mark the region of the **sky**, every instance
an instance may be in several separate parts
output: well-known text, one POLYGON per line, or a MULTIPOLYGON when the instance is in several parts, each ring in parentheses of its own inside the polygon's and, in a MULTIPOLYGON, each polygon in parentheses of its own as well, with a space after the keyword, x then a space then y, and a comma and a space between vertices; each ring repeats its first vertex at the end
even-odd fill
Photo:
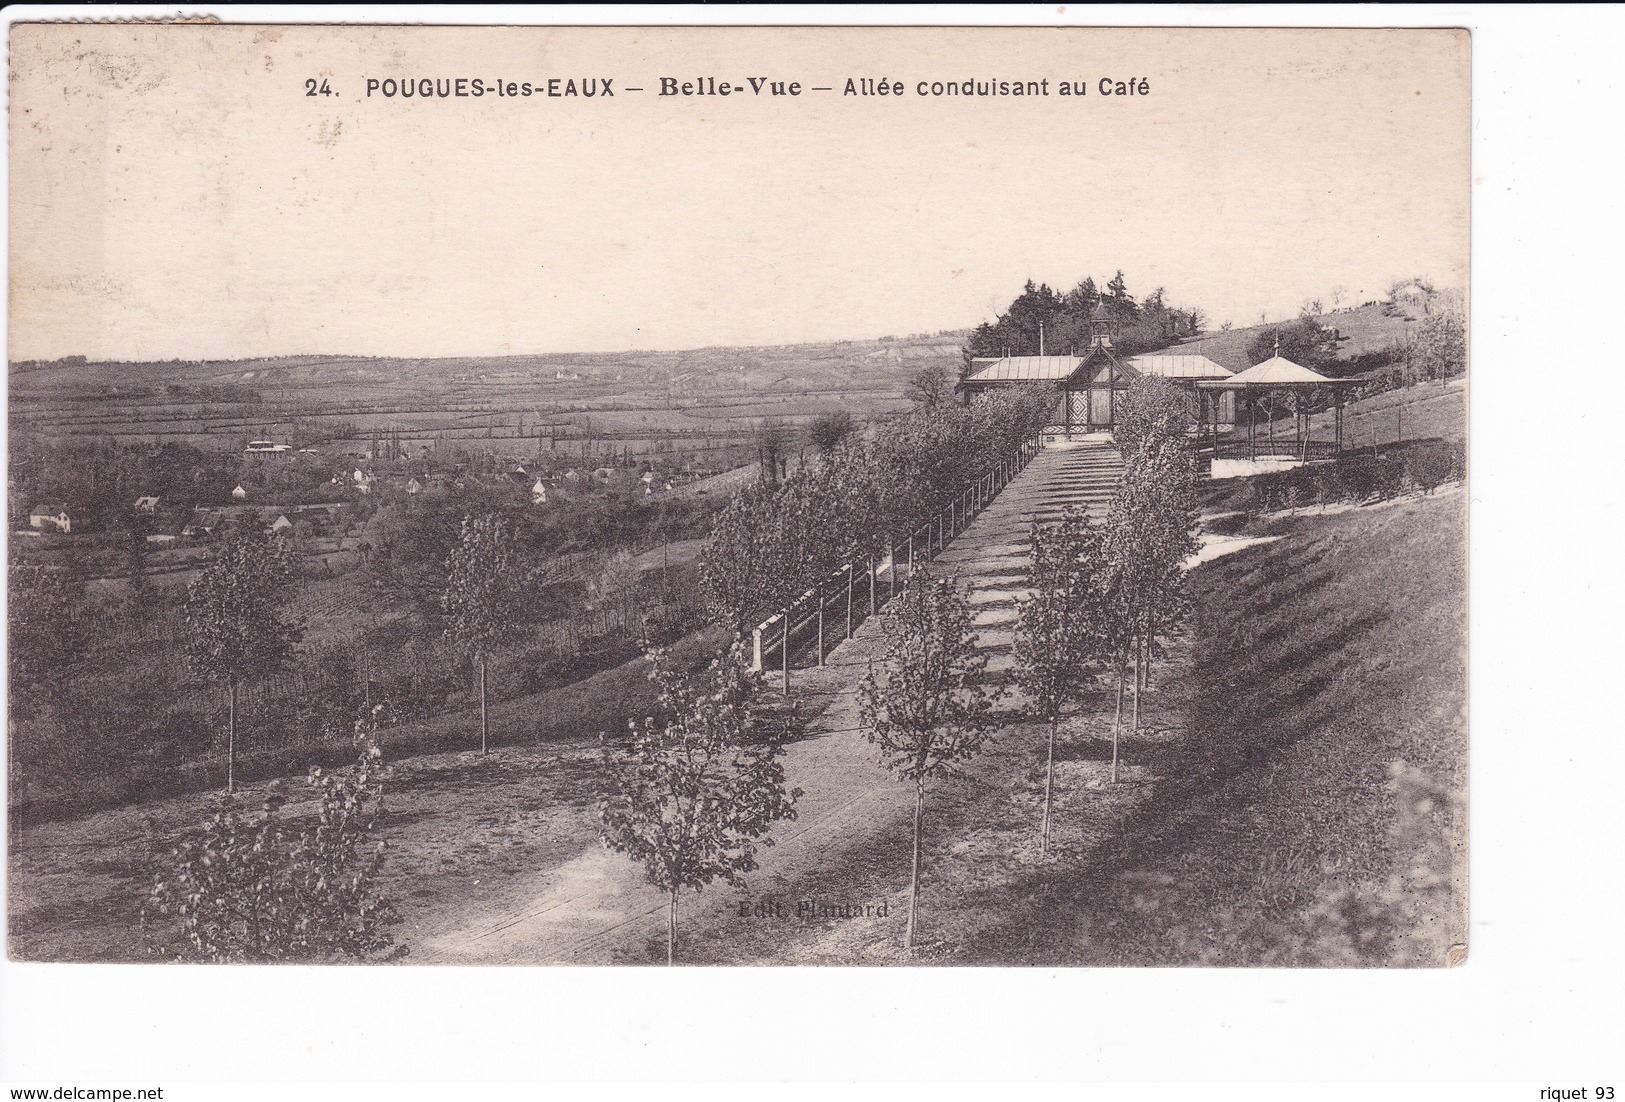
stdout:
POLYGON ((470 356, 783 343, 954 330, 992 319, 1031 279, 1062 288, 1124 269, 1131 293, 1166 286, 1170 302, 1200 306, 1215 325, 1291 316, 1307 298, 1379 298, 1393 279, 1425 273, 1443 287, 1467 284, 1470 45, 1461 31, 1397 31, 183 27, 23 25, 12 29, 9 358, 14 361, 82 354, 96 360, 232 358, 314 353, 396 356, 470 356), (384 98, 367 80, 422 78, 532 81, 610 77, 615 97, 384 98), (802 95, 659 96, 660 78, 800 81, 802 95), (949 98, 917 95, 919 81, 1049 80, 1050 96, 949 98), (902 96, 842 95, 847 78, 902 81, 902 96), (1099 78, 1145 78, 1148 95, 1100 96, 1099 78), (1055 95, 1061 79, 1088 82, 1083 98, 1055 95), (307 96, 308 79, 336 94, 307 96))

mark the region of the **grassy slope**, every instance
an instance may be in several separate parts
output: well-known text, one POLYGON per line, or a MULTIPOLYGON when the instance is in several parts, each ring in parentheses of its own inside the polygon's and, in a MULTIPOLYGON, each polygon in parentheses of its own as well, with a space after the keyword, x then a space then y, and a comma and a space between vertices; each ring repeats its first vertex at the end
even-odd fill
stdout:
MULTIPOLYGON (((1198 616, 1148 695, 1145 732, 1125 746, 1125 783, 1105 784, 1110 714, 1104 693, 1067 723, 1059 756, 1056 853, 1044 859, 1034 845, 1043 732, 1015 716, 984 755, 931 795, 922 919, 926 961, 998 964, 1223 964, 1435 963, 1462 934, 1461 886, 1444 882, 1464 821, 1446 793, 1461 790, 1465 769, 1463 497, 1457 492, 1437 498, 1274 523, 1277 540, 1216 560, 1191 575, 1198 616), (1394 782, 1390 762, 1411 763, 1394 782)), ((493 722, 528 742, 560 740, 543 747, 420 757, 400 764, 392 782, 389 879, 406 918, 406 942, 525 906, 556 864, 595 846, 591 802, 598 785, 591 736, 643 678, 630 667, 583 684, 571 701, 538 698, 500 706, 493 722)), ((886 781, 857 735, 816 740, 805 752, 828 757, 829 800, 859 790, 851 778, 871 778, 872 794, 817 827, 814 839, 783 845, 742 897, 892 903, 890 919, 761 924, 731 918, 735 894, 719 888, 685 904, 685 959, 697 962, 896 963, 908 866, 906 791, 886 781)), ((20 958, 127 959, 137 955, 135 921, 140 879, 139 817, 150 811, 168 831, 201 817, 205 798, 191 797, 27 829, 13 836, 12 878, 11 952, 20 958)), ((658 941, 633 932, 609 959, 654 960, 658 941)), ((423 736, 467 744, 473 729, 467 716, 423 736)), ((523 959, 552 959, 546 945, 523 959)))
MULTIPOLYGON (((408 924, 403 938, 443 908, 466 908, 471 887, 501 881, 569 854, 596 839, 595 804, 600 789, 597 735, 623 729, 628 717, 645 713, 654 701, 645 659, 638 659, 561 689, 496 704, 489 710, 493 734, 503 745, 486 757, 459 748, 478 744, 478 715, 466 712, 390 730, 383 739, 391 770, 387 785, 389 857, 385 879, 408 924)), ((23 960, 138 960, 144 957, 139 928, 141 897, 147 885, 145 820, 148 816, 166 837, 204 820, 215 793, 196 793, 13 829, 10 837, 8 918, 10 955, 23 960)), ((679 663, 707 662, 725 640, 714 631, 692 636, 673 648, 679 663)), ((267 784, 243 785, 243 806, 257 808, 267 784)), ((325 765, 344 765, 343 756, 329 753, 325 765)))
MULTIPOLYGON (((1387 308, 1379 305, 1354 308, 1316 316, 1315 320, 1325 327, 1337 329, 1341 337, 1336 348, 1338 357, 1350 358, 1369 352, 1383 351, 1403 341, 1405 331, 1416 323, 1401 313, 1389 313, 1387 308)), ((1251 365, 1246 354, 1248 345, 1263 331, 1291 323, 1294 319, 1282 319, 1259 325, 1223 331, 1211 331, 1167 351, 1204 355, 1232 371, 1240 371, 1251 365)))
MULTIPOLYGON (((1044 756, 1044 730, 1015 714, 964 772, 934 786, 928 800, 919 962, 1003 965, 1435 965, 1465 933, 1459 862, 1465 814, 1452 798, 1465 777, 1463 496, 1459 492, 1390 506, 1272 521, 1277 540, 1206 564, 1191 576, 1198 614, 1148 693, 1142 732, 1124 745, 1123 782, 1109 784, 1111 699, 1102 691, 1064 724, 1057 764, 1057 824, 1051 857, 1039 854, 1036 835, 1044 756)), ((775 850, 743 893, 717 888, 685 905, 683 958, 692 963, 899 964, 909 862, 907 793, 894 784, 867 794, 835 834, 821 828, 815 863, 775 850), (885 919, 739 920, 735 905, 763 899, 890 904, 885 919)), ((852 792, 875 770, 860 751, 838 764, 852 792)), ((612 960, 654 961, 661 946, 631 937, 612 960)), ((793 782, 813 780, 798 766, 793 782)))
POLYGON ((1140 753, 1158 781, 1083 859, 1034 870, 1003 886, 1005 915, 976 934, 964 957, 983 963, 1217 965, 1440 964, 1447 946, 1465 940, 1464 887, 1459 878, 1466 814, 1448 795, 1465 787, 1465 588, 1463 495, 1456 493, 1382 510, 1297 518, 1284 538, 1217 560, 1192 575, 1196 608, 1188 668, 1162 688, 1151 717, 1154 728, 1183 727, 1181 738, 1159 738, 1140 753))

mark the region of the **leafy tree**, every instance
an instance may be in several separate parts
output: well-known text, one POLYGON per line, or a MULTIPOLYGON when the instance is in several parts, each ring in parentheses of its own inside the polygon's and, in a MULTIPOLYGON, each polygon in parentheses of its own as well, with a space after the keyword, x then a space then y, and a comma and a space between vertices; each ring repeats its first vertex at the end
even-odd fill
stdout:
POLYGON ((441 601, 445 619, 445 635, 455 648, 477 666, 480 709, 480 753, 490 752, 487 701, 487 665, 496 647, 514 633, 513 607, 518 575, 513 552, 511 530, 499 515, 487 514, 464 518, 460 539, 448 558, 445 587, 441 601))
POLYGON ((1413 333, 1412 364, 1422 377, 1442 381, 1462 372, 1466 369, 1466 334, 1464 317, 1453 311, 1430 313, 1417 327, 1413 333))
POLYGON ((10 682, 16 703, 33 702, 34 693, 54 683, 81 653, 85 642, 79 619, 83 587, 65 573, 35 564, 24 563, 11 565, 8 601, 10 682))
POLYGON ((1332 331, 1322 326, 1311 317, 1304 316, 1291 322, 1264 328, 1250 342, 1247 349, 1249 364, 1260 363, 1278 354, 1287 359, 1315 370, 1325 369, 1335 357, 1335 341, 1332 331))
POLYGON ((138 604, 144 603, 151 593, 146 550, 147 525, 143 517, 124 513, 122 518, 124 522, 118 536, 123 554, 125 571, 133 597, 138 604))
POLYGON ((889 537, 902 537, 935 515, 971 483, 1032 438, 1046 422, 1056 400, 1051 388, 1037 386, 981 396, 967 407, 953 403, 915 409, 882 425, 868 448, 852 446, 815 458, 778 484, 755 483, 744 488, 715 518, 702 558, 702 572, 708 603, 719 621, 739 630, 750 626, 754 618, 780 609, 846 563, 883 549, 889 537))
POLYGON ((774 822, 793 819, 800 789, 786 790, 781 757, 789 728, 776 729, 757 713, 752 701, 760 679, 748 671, 743 641, 737 638, 730 650, 702 671, 686 676, 675 669, 666 651, 652 650, 652 678, 658 687, 656 715, 632 725, 629 745, 605 747, 606 762, 616 787, 600 803, 603 842, 642 864, 649 883, 668 894, 667 964, 675 960, 679 893, 686 888, 697 893, 717 879, 736 886, 756 867, 757 848, 774 844, 766 835, 774 822))
POLYGON ((1059 718, 1063 710, 1094 677, 1109 638, 1104 586, 1105 572, 1100 534, 1081 510, 1069 509, 1057 524, 1034 526, 1028 583, 1033 595, 1020 603, 1013 644, 1018 683, 1031 699, 1035 716, 1049 725, 1040 848, 1047 853, 1052 818, 1054 758, 1059 718))
POLYGON ((227 792, 234 790, 237 708, 242 682, 271 672, 290 658, 302 629, 280 618, 279 606, 294 569, 293 556, 266 535, 261 525, 250 523, 228 528, 216 556, 187 589, 184 612, 187 629, 186 661, 194 674, 224 686, 227 697, 227 792))
POLYGON ((922 574, 918 579, 911 578, 897 600, 881 616, 886 649, 883 669, 870 671, 859 686, 860 720, 869 741, 879 746, 882 765, 915 788, 909 913, 904 947, 912 953, 916 936, 925 796, 928 783, 948 773, 979 752, 990 729, 992 707, 1005 693, 981 684, 988 657, 976 651, 970 607, 951 579, 933 579, 922 574))
POLYGON ((282 781, 274 782, 258 814, 244 813, 234 795, 223 794, 205 824, 165 847, 155 840, 155 871, 142 921, 148 928, 157 914, 177 921, 182 938, 180 957, 212 961, 260 962, 392 958, 406 954, 387 929, 401 920, 377 884, 384 857, 384 842, 373 840, 382 798, 381 753, 374 738, 382 711, 376 710, 356 723, 358 759, 347 774, 330 775, 312 768, 308 783, 318 792, 319 806, 315 826, 297 830, 283 815, 287 797, 282 781))
POLYGON ((938 362, 921 367, 910 379, 905 388, 905 394, 909 399, 925 409, 934 409, 952 402, 954 386, 946 366, 938 362))
MULTIPOLYGON (((1138 728, 1140 693, 1160 636, 1176 628, 1184 616, 1183 563, 1197 549, 1195 479, 1192 458, 1182 434, 1158 430, 1138 440, 1135 449, 1127 455, 1123 474, 1109 510, 1103 537, 1111 628, 1109 634, 1116 661, 1117 702, 1113 728, 1113 781, 1117 779, 1124 690, 1130 667, 1134 675, 1134 728, 1138 728)), ((1148 390, 1150 380, 1140 380, 1130 390, 1148 390)))
POLYGON ((1137 453, 1145 442, 1153 440, 1182 440, 1191 422, 1189 400, 1185 391, 1169 380, 1154 376, 1146 376, 1135 381, 1118 401, 1113 436, 1122 453, 1131 456, 1137 453))
POLYGON ((844 446, 857 430, 849 411, 841 410, 818 415, 810 424, 807 431, 809 441, 822 452, 830 453, 844 446))
POLYGON ((789 451, 793 441, 793 432, 778 419, 768 418, 757 424, 752 434, 759 466, 760 479, 769 489, 776 488, 780 481, 788 475, 789 451))

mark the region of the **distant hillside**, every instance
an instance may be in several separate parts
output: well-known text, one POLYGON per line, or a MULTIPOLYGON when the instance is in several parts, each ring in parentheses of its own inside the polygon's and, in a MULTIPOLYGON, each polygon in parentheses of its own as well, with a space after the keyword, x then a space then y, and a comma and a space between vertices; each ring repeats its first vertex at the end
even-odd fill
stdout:
MULTIPOLYGON (((1361 355, 1404 345, 1406 330, 1419 323, 1403 313, 1382 305, 1353 308, 1316 316, 1315 320, 1324 327, 1336 330, 1340 337, 1336 351, 1340 360, 1350 360, 1361 355)), ((1232 371, 1240 371, 1251 365, 1246 353, 1248 345, 1263 331, 1288 323, 1291 319, 1256 326, 1206 334, 1180 342, 1175 348, 1181 352, 1204 355, 1232 371)))
POLYGON ((621 388, 647 393, 694 394, 889 388, 900 392, 905 379, 928 363, 958 364, 963 332, 940 335, 773 346, 710 347, 677 351, 634 351, 611 353, 561 353, 492 357, 418 358, 309 355, 212 361, 12 363, 10 373, 14 391, 47 392, 58 389, 246 385, 260 389, 435 383, 536 384, 540 383, 623 384, 621 388))

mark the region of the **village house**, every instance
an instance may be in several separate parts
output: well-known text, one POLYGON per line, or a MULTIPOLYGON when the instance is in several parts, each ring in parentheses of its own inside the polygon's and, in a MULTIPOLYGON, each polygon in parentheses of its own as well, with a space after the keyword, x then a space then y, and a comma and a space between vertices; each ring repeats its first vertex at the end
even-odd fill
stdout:
POLYGON ((422 492, 423 488, 421 484, 414 478, 409 479, 404 488, 405 493, 409 495, 414 496, 422 492))
POLYGON ((236 500, 241 501, 246 499, 247 495, 246 489, 239 483, 231 492, 231 497, 236 500))
POLYGON ((533 504, 545 504, 548 500, 548 489, 542 478, 537 478, 531 487, 531 496, 533 504))
POLYGON ((29 518, 30 528, 41 530, 51 526, 63 534, 71 532, 71 518, 65 505, 55 504, 37 504, 30 509, 29 518))
POLYGON ((279 514, 273 522, 268 526, 267 531, 274 535, 291 534, 294 527, 293 522, 284 514, 279 514))
POLYGON ((190 519, 180 532, 182 538, 190 539, 207 537, 213 534, 223 521, 223 511, 198 507, 193 510, 190 519))
POLYGON ((133 508, 135 513, 145 515, 153 515, 158 511, 160 500, 158 496, 142 496, 135 500, 133 508))

